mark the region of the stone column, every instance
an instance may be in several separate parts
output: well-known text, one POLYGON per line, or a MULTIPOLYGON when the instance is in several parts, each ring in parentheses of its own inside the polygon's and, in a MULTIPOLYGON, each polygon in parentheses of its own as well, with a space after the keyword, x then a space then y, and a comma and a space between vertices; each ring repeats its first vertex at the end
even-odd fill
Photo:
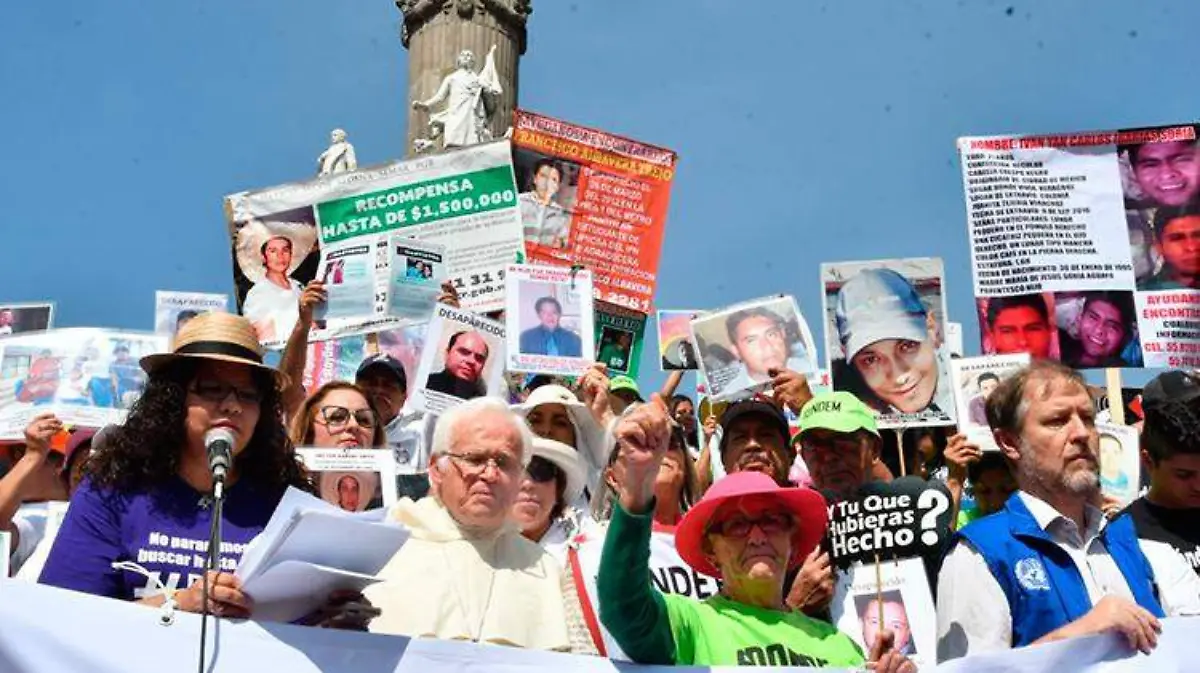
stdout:
POLYGON ((476 58, 476 69, 481 67, 491 46, 496 44, 495 62, 503 92, 490 126, 494 138, 501 138, 511 124, 512 112, 517 102, 518 62, 526 47, 526 23, 531 10, 531 0, 396 0, 396 5, 403 15, 401 41, 409 51, 407 151, 412 156, 414 139, 427 136, 428 112, 412 110, 411 101, 426 99, 433 95, 444 78, 454 70, 456 57, 462 49, 472 50, 476 58))

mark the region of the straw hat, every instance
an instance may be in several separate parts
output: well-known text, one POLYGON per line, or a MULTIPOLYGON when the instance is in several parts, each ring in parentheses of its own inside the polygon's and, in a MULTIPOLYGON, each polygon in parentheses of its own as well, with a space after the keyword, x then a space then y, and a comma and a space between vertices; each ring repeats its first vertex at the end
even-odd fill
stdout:
POLYGON ((265 277, 266 271, 261 248, 271 238, 282 237, 288 239, 292 245, 292 257, 287 273, 292 274, 311 252, 316 242, 317 232, 313 225, 303 222, 266 222, 258 220, 250 220, 237 232, 236 250, 237 262, 243 274, 253 283, 261 282, 265 277))
POLYGON ((142 358, 140 362, 142 369, 148 374, 153 375, 163 367, 182 358, 203 359, 243 364, 268 371, 273 375, 281 388, 286 386, 287 378, 283 373, 263 363, 263 351, 250 322, 243 317, 226 313, 212 312, 200 315, 185 324, 175 336, 171 352, 149 355, 142 358))

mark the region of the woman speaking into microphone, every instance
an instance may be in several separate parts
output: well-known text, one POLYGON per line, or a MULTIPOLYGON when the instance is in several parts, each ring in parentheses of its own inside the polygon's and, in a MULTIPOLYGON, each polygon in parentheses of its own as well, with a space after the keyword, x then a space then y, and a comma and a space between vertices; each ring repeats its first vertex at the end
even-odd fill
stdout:
POLYGON ((206 438, 225 436, 233 455, 225 480, 219 571, 209 574, 208 611, 221 617, 247 617, 253 606, 232 573, 251 539, 262 531, 288 485, 313 491, 285 433, 280 402, 281 373, 263 364, 262 353, 251 324, 243 318, 223 313, 208 313, 190 320, 177 334, 172 352, 144 357, 141 362, 149 382, 123 425, 114 428, 102 451, 92 456, 85 467, 85 478, 71 499, 69 509, 40 577, 40 583, 103 596, 161 606, 169 593, 182 611, 201 612, 204 607, 203 578, 212 513, 213 474, 206 448, 206 438), (133 564, 149 572, 153 579, 134 570, 133 564), (121 561, 125 569, 113 569, 121 561))

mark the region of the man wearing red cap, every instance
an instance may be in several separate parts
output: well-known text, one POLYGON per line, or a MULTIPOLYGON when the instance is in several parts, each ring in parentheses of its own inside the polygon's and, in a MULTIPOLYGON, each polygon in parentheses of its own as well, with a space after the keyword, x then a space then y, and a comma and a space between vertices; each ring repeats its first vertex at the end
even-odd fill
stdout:
MULTIPOLYGON (((658 593, 648 581, 648 562, 655 478, 669 442, 668 416, 662 399, 656 395, 651 403, 637 407, 620 419, 614 433, 625 472, 602 555, 598 581, 601 619, 626 654, 639 663, 695 665, 862 666, 865 658, 850 638, 830 625, 789 610, 783 603, 785 572, 798 564, 819 542, 828 523, 824 499, 809 489, 780 487, 773 479, 757 471, 743 471, 722 479, 685 515, 676 531, 676 546, 682 558, 698 572, 724 579, 721 593, 703 601, 658 593)), ((916 671, 914 664, 891 649, 892 634, 884 632, 872 647, 873 670, 891 673, 916 671)))

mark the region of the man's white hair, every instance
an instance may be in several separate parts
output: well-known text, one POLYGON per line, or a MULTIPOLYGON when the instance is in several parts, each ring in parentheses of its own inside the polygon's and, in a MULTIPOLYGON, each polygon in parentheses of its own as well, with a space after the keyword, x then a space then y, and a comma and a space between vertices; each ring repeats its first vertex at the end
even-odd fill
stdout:
POLYGON ((493 414, 501 417, 511 424, 518 432, 521 438, 520 457, 522 465, 528 465, 532 455, 533 433, 520 415, 515 413, 500 399, 493 397, 478 397, 460 404, 439 417, 433 432, 431 444, 431 455, 438 456, 453 452, 458 453, 451 445, 451 439, 457 425, 464 420, 472 419, 481 414, 493 414))

